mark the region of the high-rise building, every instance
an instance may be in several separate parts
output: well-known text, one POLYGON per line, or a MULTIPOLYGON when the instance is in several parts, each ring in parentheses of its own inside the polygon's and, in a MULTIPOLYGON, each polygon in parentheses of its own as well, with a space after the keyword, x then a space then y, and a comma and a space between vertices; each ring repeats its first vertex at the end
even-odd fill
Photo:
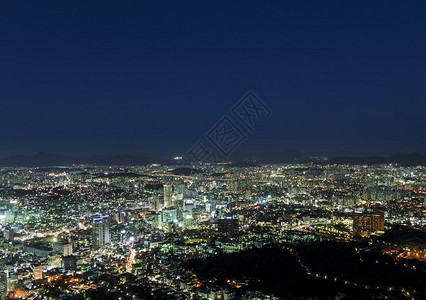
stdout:
POLYGON ((214 201, 206 203, 206 211, 209 213, 213 213, 216 209, 216 205, 214 201))
POLYGON ((69 256, 73 254, 73 247, 71 243, 66 243, 68 244, 64 244, 63 249, 63 255, 66 256, 64 257, 69 256))
POLYGON ((384 216, 383 212, 365 212, 361 213, 354 213, 353 218, 353 230, 355 234, 366 233, 371 233, 384 230, 384 216))
POLYGON ((127 221, 127 216, 126 212, 122 211, 117 211, 113 213, 113 217, 115 221, 119 224, 120 224, 127 221))
POLYGON ((186 189, 185 185, 181 184, 178 184, 173 186, 173 192, 177 199, 182 201, 185 196, 186 189))
POLYGON ((5 228, 4 235, 5 240, 12 241, 14 241, 14 230, 10 228, 6 229, 5 228))
POLYGON ((0 268, 0 300, 2 300, 6 299, 7 287, 7 276, 3 268, 0 268))
POLYGON ((34 280, 39 280, 43 279, 43 272, 42 265, 37 265, 39 266, 34 266, 33 268, 33 272, 34 280))
POLYGON ((154 195, 152 199, 152 206, 154 209, 157 214, 161 209, 160 202, 158 195, 154 195))
POLYGON ((164 185, 164 207, 167 208, 172 206, 172 185, 164 185))
POLYGON ((162 214, 162 222, 166 224, 172 223, 177 221, 177 209, 172 207, 168 207, 170 208, 163 209, 162 214))
MULTIPOLYGON (((15 292, 17 287, 18 287, 18 279, 16 275, 14 274, 8 274, 6 279, 7 283, 6 290, 7 296, 8 294, 10 298, 12 298, 14 293, 15 292), (11 295, 12 297, 10 297, 11 295)), ((2 299, 1 296, 0 299, 2 299)))
POLYGON ((100 216, 102 217, 97 217, 93 219, 92 236, 92 244, 94 248, 99 248, 105 245, 106 244, 110 243, 110 238, 109 221, 107 216, 100 216))

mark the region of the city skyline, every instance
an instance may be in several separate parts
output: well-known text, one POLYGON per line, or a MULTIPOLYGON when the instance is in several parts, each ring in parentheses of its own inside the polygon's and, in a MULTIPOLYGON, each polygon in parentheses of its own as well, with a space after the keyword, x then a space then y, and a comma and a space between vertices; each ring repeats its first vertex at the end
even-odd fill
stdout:
POLYGON ((166 1, 0 0, 0 300, 269 300, 292 299, 426 299, 426 81, 426 1, 257 0, 237 1, 166 1))
POLYGON ((406 167, 392 164, 370 165, 348 164, 264 164, 241 166, 223 163, 209 163, 192 166, 172 166, 159 164, 116 166, 83 165, 45 168, 28 167, 0 169, 0 299, 110 299, 125 299, 264 300, 309 297, 348 299, 356 298, 423 299, 426 294, 424 279, 426 256, 425 242, 426 166, 406 167))

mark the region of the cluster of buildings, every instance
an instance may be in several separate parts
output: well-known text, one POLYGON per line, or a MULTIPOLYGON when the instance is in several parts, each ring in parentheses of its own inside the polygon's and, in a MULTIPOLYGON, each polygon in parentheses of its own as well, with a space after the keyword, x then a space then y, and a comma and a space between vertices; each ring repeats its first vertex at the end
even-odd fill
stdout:
POLYGON ((235 292, 245 282, 232 282, 226 286, 203 282, 192 271, 181 268, 181 263, 187 260, 243 250, 275 243, 297 244, 328 239, 351 240, 359 236, 366 238, 384 233, 388 227, 398 224, 425 229, 426 168, 422 167, 324 165, 268 165, 245 167, 234 167, 230 164, 183 167, 157 165, 139 166, 83 166, 44 168, 3 168, 0 174, 0 299, 56 297, 65 298, 98 290, 115 291, 108 281, 102 279, 106 274, 124 282, 125 274, 130 274, 142 285, 148 286, 150 290, 180 299, 237 299, 274 299, 273 295, 263 294, 258 291, 248 291, 242 295, 235 292))

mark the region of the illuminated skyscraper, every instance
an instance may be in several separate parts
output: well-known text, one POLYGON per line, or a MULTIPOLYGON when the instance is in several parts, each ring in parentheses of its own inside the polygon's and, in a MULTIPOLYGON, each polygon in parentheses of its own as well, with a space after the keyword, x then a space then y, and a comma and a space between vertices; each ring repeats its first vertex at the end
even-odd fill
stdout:
POLYGON ((34 266, 33 268, 33 272, 34 280, 39 280, 43 279, 43 272, 42 265, 37 265, 39 266, 34 266))
POLYGON ((124 223, 122 222, 126 222, 127 218, 127 216, 126 212, 122 211, 117 211, 113 213, 113 217, 115 221, 119 224, 124 223))
POLYGON ((64 244, 63 249, 64 249, 63 251, 63 255, 66 256, 64 257, 69 256, 73 254, 73 248, 71 243, 67 243, 69 244, 64 244))
POLYGON ((152 206, 154 209, 157 214, 161 209, 160 201, 158 195, 154 195, 152 199, 152 206))
POLYGON ((382 212, 378 212, 370 213, 364 212, 366 213, 355 213, 353 216, 353 230, 355 234, 366 233, 373 233, 377 231, 383 231, 384 229, 384 215, 382 212))
POLYGON ((106 244, 110 243, 109 221, 107 216, 101 216, 103 217, 98 217, 93 219, 92 238, 92 243, 94 248, 99 248, 105 245, 106 244))
POLYGON ((14 230, 10 228, 6 228, 4 232, 4 236, 5 240, 12 241, 14 241, 14 230))
POLYGON ((7 287, 7 277, 5 272, 3 268, 0 267, 0 300, 6 299, 7 287))
POLYGON ((164 207, 167 208, 172 206, 172 185, 164 185, 164 207))

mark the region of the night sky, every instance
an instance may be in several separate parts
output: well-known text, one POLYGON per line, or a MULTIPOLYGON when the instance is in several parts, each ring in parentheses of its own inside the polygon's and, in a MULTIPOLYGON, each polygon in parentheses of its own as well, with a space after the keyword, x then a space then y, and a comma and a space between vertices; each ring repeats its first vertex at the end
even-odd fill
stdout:
POLYGON ((293 149, 312 152, 340 152, 368 154, 426 153, 426 1, 231 1, 36 1, 0 0, 0 155, 31 154, 40 151, 73 155, 126 153, 163 156, 176 155, 186 151, 199 139, 249 90, 254 91, 272 109, 272 117, 256 124, 255 131, 241 147, 240 151, 257 152, 293 149))

